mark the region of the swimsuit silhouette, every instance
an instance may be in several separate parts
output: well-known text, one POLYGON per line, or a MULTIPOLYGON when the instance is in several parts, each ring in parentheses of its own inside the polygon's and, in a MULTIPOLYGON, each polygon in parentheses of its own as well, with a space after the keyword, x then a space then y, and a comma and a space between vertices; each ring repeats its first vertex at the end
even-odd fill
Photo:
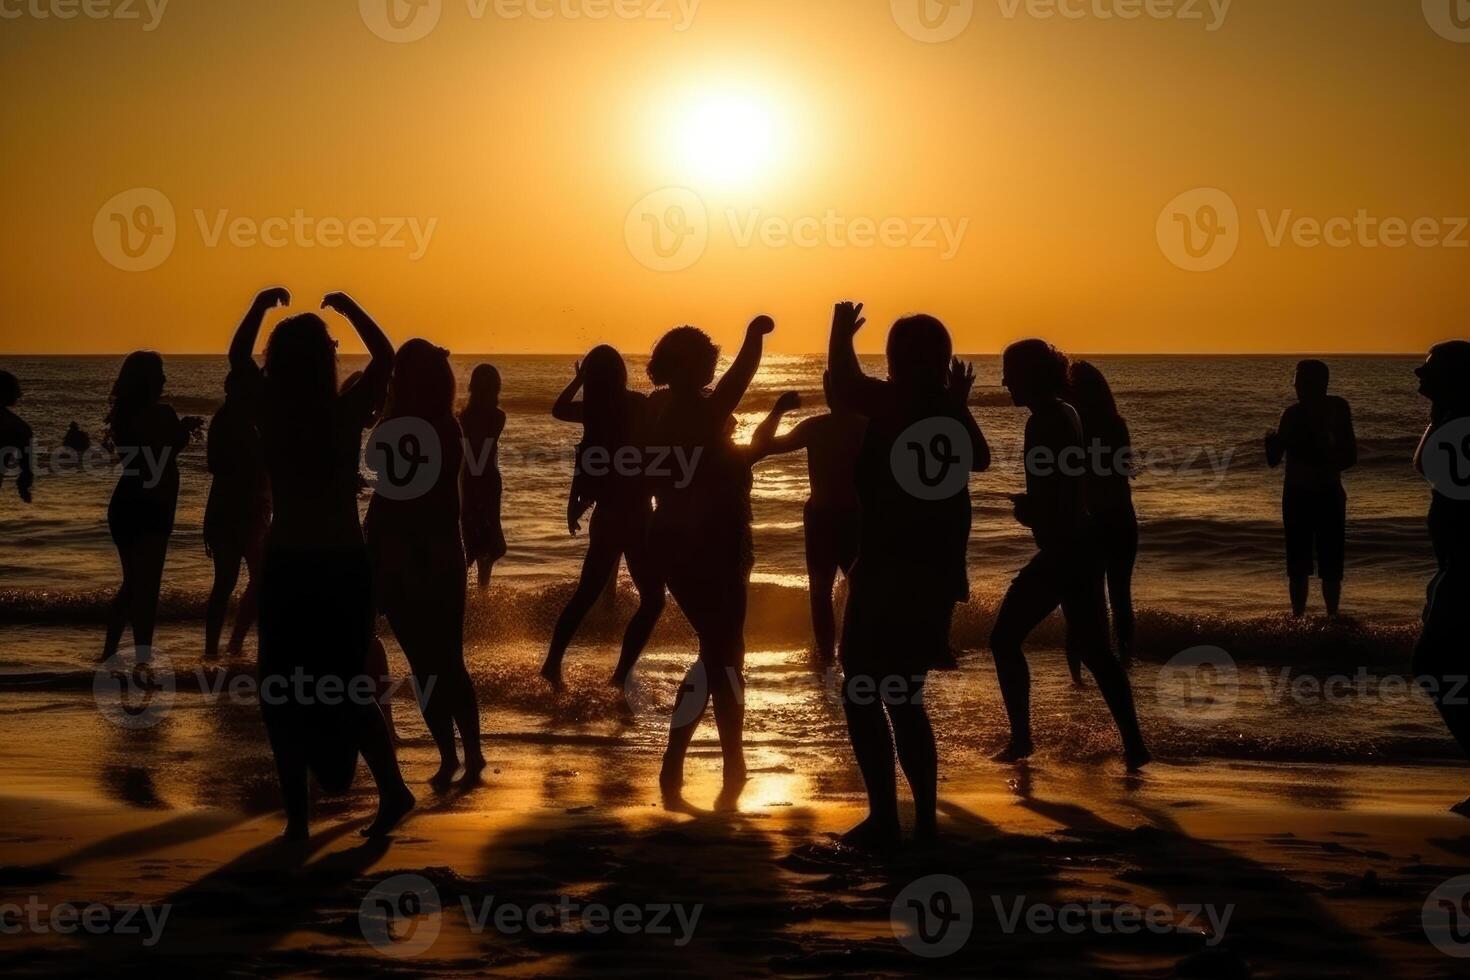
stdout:
POLYGON ((459 417, 465 445, 465 458, 460 483, 462 531, 467 563, 477 567, 477 584, 481 593, 488 591, 494 564, 506 555, 507 545, 502 525, 503 482, 499 467, 499 446, 506 422, 506 413, 497 405, 501 389, 501 375, 491 364, 479 364, 472 372, 469 385, 469 399, 459 417))
POLYGON ((206 444, 207 467, 212 479, 203 525, 206 552, 214 562, 214 581, 206 609, 205 658, 216 658, 229 599, 238 580, 240 563, 245 562, 249 578, 237 610, 235 625, 227 648, 230 655, 238 655, 257 612, 257 580, 270 518, 270 491, 263 450, 253 407, 247 404, 239 378, 232 374, 226 377, 226 401, 210 420, 206 444))

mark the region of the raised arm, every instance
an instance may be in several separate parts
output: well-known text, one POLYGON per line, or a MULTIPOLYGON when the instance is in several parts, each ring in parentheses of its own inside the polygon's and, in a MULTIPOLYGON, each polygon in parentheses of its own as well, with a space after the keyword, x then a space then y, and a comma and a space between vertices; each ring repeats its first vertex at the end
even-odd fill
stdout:
POLYGON ((395 354, 392 343, 378 325, 354 299, 341 292, 332 292, 323 297, 322 308, 333 310, 347 319, 370 354, 370 361, 357 386, 370 394, 373 405, 378 407, 386 395, 395 354))
POLYGON ((958 417, 970 438, 972 456, 971 472, 985 472, 991 465, 991 454, 987 440, 969 408, 968 400, 975 378, 974 366, 955 357, 952 361, 947 391, 958 417))
POLYGON ((734 361, 717 384, 712 394, 710 407, 715 417, 722 417, 735 411, 759 368, 763 353, 763 339, 775 329, 774 321, 766 314, 755 318, 749 325, 741 348, 734 361))
POLYGON ((751 461, 755 462, 768 456, 784 454, 806 448, 810 437, 810 419, 800 424, 784 436, 776 436, 777 431, 784 415, 800 406, 800 395, 793 391, 780 396, 770 413, 758 426, 753 434, 750 446, 751 461))
POLYGON ((262 291, 256 296, 236 330, 229 349, 229 362, 232 369, 254 370, 256 366, 252 356, 266 313, 275 307, 289 305, 290 295, 286 288, 274 287, 262 291))
POLYGON ((867 376, 862 372, 854 347, 854 337, 866 321, 862 315, 863 307, 862 303, 842 302, 835 305, 829 345, 829 384, 833 403, 870 418, 884 411, 884 396, 890 387, 887 383, 867 376))
POLYGON ((573 378, 557 397, 552 409, 552 416, 560 421, 574 423, 584 422, 584 408, 582 403, 573 400, 584 383, 582 362, 578 361, 575 365, 573 378))

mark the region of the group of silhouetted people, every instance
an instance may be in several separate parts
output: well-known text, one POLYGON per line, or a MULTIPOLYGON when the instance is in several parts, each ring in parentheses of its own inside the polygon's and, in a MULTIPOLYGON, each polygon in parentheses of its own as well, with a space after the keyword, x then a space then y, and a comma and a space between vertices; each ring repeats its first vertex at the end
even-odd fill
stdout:
MULTIPOLYGON (((734 442, 735 416, 759 367, 772 318, 755 317, 731 366, 716 380, 719 349, 702 330, 681 325, 659 339, 646 366, 652 393, 631 389, 624 357, 606 344, 589 351, 551 409, 555 419, 582 426, 567 501, 567 529, 575 535, 591 511, 581 576, 555 625, 541 675, 557 689, 575 631, 626 561, 638 598, 610 683, 624 688, 671 594, 696 634, 699 653, 677 695, 659 785, 678 794, 688 746, 712 703, 727 790, 747 780, 743 748, 745 621, 754 550, 750 501, 753 467, 766 457, 806 450, 810 488, 803 515, 814 643, 820 662, 841 661, 847 729, 869 799, 869 816, 846 837, 853 844, 886 847, 899 841, 895 758, 915 798, 917 839, 935 834, 938 748, 922 699, 929 671, 956 669, 948 638, 955 606, 968 598, 969 473, 988 469, 992 452, 968 405, 975 371, 955 357, 947 328, 927 314, 899 318, 887 334, 887 378, 866 376, 853 349, 863 305, 836 304, 823 383, 828 410, 780 433, 799 396, 783 393, 745 446, 734 442), (848 595, 840 632, 833 607, 837 572, 847 577, 848 595)), ((259 365, 253 352, 267 313, 291 300, 279 287, 258 295, 232 339, 224 401, 207 428, 206 460, 211 479, 203 536, 216 573, 206 610, 205 656, 215 658, 242 563, 249 575, 226 650, 236 654, 258 614, 260 688, 297 677, 386 684, 388 668, 376 624, 381 611, 410 664, 425 722, 442 760, 430 784, 475 783, 484 768, 478 702, 463 653, 469 567, 483 590, 507 546, 501 520, 501 375, 488 363, 472 370, 466 407, 455 415, 456 382, 447 351, 419 338, 395 348, 371 317, 346 294, 330 293, 321 305, 348 320, 371 356, 367 368, 338 384, 336 342, 318 313, 287 316, 272 329, 259 365), (438 448, 433 483, 407 495, 374 491, 359 522, 363 440, 407 420, 438 448)), ((1011 495, 1016 520, 1032 532, 1037 550, 1005 591, 989 642, 1012 736, 995 760, 1015 763, 1033 753, 1026 637, 1057 608, 1066 620, 1066 662, 1076 683, 1087 667, 1115 721, 1130 772, 1149 762, 1126 669, 1136 641, 1131 582, 1139 545, 1131 435, 1102 371, 1035 339, 1005 349, 1001 382, 1025 412, 1025 491, 1011 495)), ((102 658, 112 658, 129 628, 140 665, 148 662, 179 489, 178 454, 204 427, 165 404, 163 359, 143 350, 126 357, 111 393, 103 445, 127 460, 106 512, 123 573, 108 621, 102 658)), ((1282 505, 1292 609, 1301 616, 1315 570, 1330 614, 1339 611, 1347 505, 1340 474, 1357 460, 1349 405, 1328 393, 1328 366, 1306 359, 1296 369, 1298 399, 1264 441, 1268 464, 1287 466, 1282 505)), ((367 836, 388 833, 415 805, 398 767, 386 697, 331 702, 295 697, 261 699, 292 838, 306 836, 309 774, 329 793, 347 789, 361 754, 375 778, 381 803, 367 836)), ((1449 695, 1466 661, 1459 644, 1470 627, 1470 498, 1435 487, 1428 520, 1439 570, 1431 584, 1414 670, 1443 681, 1435 700, 1453 735, 1470 753, 1470 707, 1449 695)), ((1434 444, 1434 433, 1470 416, 1470 342, 1437 345, 1418 373, 1433 416, 1414 460, 1454 448, 1434 444)), ((21 393, 15 377, 0 371, 0 449, 25 501, 34 483, 30 428, 13 412, 21 393)))

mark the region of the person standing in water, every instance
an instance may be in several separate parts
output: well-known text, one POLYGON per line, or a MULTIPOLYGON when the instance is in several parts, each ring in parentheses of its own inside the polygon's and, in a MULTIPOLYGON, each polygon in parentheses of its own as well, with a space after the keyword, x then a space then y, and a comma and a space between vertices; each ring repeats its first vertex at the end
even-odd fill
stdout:
POLYGON ((466 562, 477 567, 477 584, 481 595, 488 592, 494 564, 507 554, 507 545, 502 525, 503 482, 498 462, 499 442, 506 424, 506 414, 498 405, 501 389, 501 375, 492 364, 480 364, 472 372, 469 385, 469 399, 459 417, 465 444, 465 457, 460 486, 462 515, 461 520, 466 562))
POLYGON ((461 537, 459 483, 463 460, 462 432, 453 412, 456 385, 448 351, 421 339, 407 340, 396 353, 386 409, 368 441, 371 457, 383 463, 365 518, 365 536, 373 564, 377 599, 414 673, 426 725, 440 754, 440 765, 429 781, 436 788, 447 788, 460 767, 454 735, 456 726, 464 745, 465 783, 477 782, 487 763, 482 753, 478 701, 464 659, 464 624, 467 566, 461 537), (423 483, 414 469, 405 470, 407 484, 392 484, 399 462, 428 468, 423 483))
POLYGON ((21 388, 15 376, 8 371, 0 371, 0 485, 8 471, 14 470, 16 475, 16 486, 19 497, 25 503, 31 503, 34 478, 34 466, 33 433, 31 427, 13 411, 21 398, 21 388))
POLYGON ((652 486, 643 471, 644 441, 649 422, 648 397, 629 388, 626 367, 621 354, 607 344, 593 348, 575 368, 574 376, 556 400, 551 413, 557 420, 582 425, 584 434, 577 450, 577 463, 569 498, 569 530, 575 535, 581 514, 590 506, 594 508, 589 527, 588 547, 577 586, 556 622, 541 676, 555 687, 561 687, 563 658, 581 622, 617 574, 619 562, 625 559, 638 596, 638 606, 625 631, 619 660, 609 684, 622 690, 664 609, 664 582, 649 551, 648 536, 652 507, 652 486))
POLYGON ((1030 674, 1022 646, 1028 635, 1060 605, 1067 622, 1069 647, 1092 673, 1119 730, 1127 769, 1134 772, 1151 760, 1139 727, 1129 678, 1110 648, 1103 561, 1087 508, 1085 470, 1068 461, 1086 460, 1083 425, 1076 410, 1063 398, 1068 380, 1068 359, 1045 341, 1032 339, 1010 345, 1003 355, 1003 383, 1017 405, 1029 411, 1024 434, 1025 493, 1013 496, 1016 520, 1031 530, 1039 551, 1012 581, 997 614, 990 643, 1011 729, 1010 743, 994 757, 997 762, 1015 762, 1030 756, 1034 750, 1030 713, 1030 674))
POLYGON ((203 526, 206 553, 214 562, 214 580, 206 609, 205 659, 216 659, 229 601, 237 583, 241 561, 246 565, 248 580, 237 610, 235 623, 227 649, 231 656, 240 654, 245 636, 253 624, 257 611, 257 578, 270 518, 270 492, 262 445, 253 407, 247 404, 241 379, 232 373, 225 380, 226 400, 213 416, 207 430, 206 459, 212 481, 206 505, 203 526))
POLYGON ((849 577, 857 558, 861 534, 861 509, 855 480, 857 463, 867 423, 864 418, 833 401, 829 372, 823 372, 823 388, 829 412, 799 422, 790 432, 771 439, 765 453, 772 455, 806 450, 810 493, 803 510, 804 537, 812 620, 817 653, 821 664, 830 664, 835 657, 836 639, 833 591, 838 571, 849 577))
POLYGON ((1357 463, 1357 448, 1349 404, 1342 398, 1328 394, 1329 367, 1318 359, 1301 360, 1296 368, 1295 385, 1299 401, 1284 411, 1277 429, 1265 435, 1265 451, 1268 464, 1273 468, 1285 460, 1286 466, 1282 505, 1292 614, 1299 617, 1305 614, 1310 580, 1315 565, 1328 615, 1335 616, 1339 610, 1344 572, 1346 513, 1346 496, 1340 474, 1357 463))
POLYGON ((122 582, 110 609, 101 661, 107 661, 116 655, 124 627, 130 625, 139 666, 150 661, 167 548, 174 527, 179 487, 178 456, 203 425, 203 418, 191 416, 181 419, 171 406, 160 402, 166 382, 162 357, 154 351, 136 351, 125 358, 111 392, 103 445, 117 456, 122 469, 108 508, 108 526, 122 566, 122 582))
POLYGON ((916 840, 933 840, 937 830, 938 752, 923 696, 929 670, 955 668, 949 637, 954 606, 968 597, 967 549, 972 517, 968 475, 990 467, 990 447, 967 406, 974 370, 954 358, 949 331, 936 317, 920 314, 897 319, 887 337, 888 380, 877 380, 863 374, 854 350, 854 338, 865 322, 862 305, 844 301, 834 308, 829 350, 831 400, 869 419, 856 466, 856 485, 861 507, 861 534, 857 561, 853 567, 839 653, 844 674, 843 705, 852 746, 867 791, 869 815, 843 838, 855 846, 884 849, 901 842, 894 763, 895 754, 914 796, 916 840))
POLYGON ((338 392, 336 344, 322 318, 313 312, 288 317, 276 325, 266 346, 264 371, 256 365, 252 353, 266 313, 291 301, 286 289, 272 288, 259 294, 242 320, 230 347, 230 365, 257 411, 273 505, 273 518, 266 540, 259 595, 259 669, 262 710, 275 760, 287 817, 286 838, 300 841, 308 838, 308 774, 314 773, 324 792, 342 794, 351 786, 360 752, 378 785, 378 812, 362 836, 385 836, 412 810, 416 801, 403 780, 382 711, 376 701, 351 693, 377 687, 365 669, 374 637, 373 575, 360 524, 357 500, 363 432, 384 401, 395 359, 392 344, 368 314, 345 293, 328 293, 321 306, 346 317, 370 354, 370 363, 356 383, 338 392), (338 696, 316 697, 329 683, 338 696))
POLYGON ((765 337, 775 329, 770 316, 758 316, 749 325, 739 354, 711 390, 720 351, 703 331, 688 325, 669 330, 656 344, 646 369, 657 390, 652 397, 656 414, 648 444, 669 450, 657 472, 651 472, 657 504, 648 535, 664 581, 699 639, 698 661, 685 678, 675 702, 668 743, 659 777, 664 794, 677 794, 683 785, 686 753, 706 707, 712 700, 721 749, 725 791, 737 791, 748 779, 743 747, 745 623, 749 576, 753 562, 749 508, 750 460, 729 441, 729 423, 760 365, 765 337))
MULTIPOLYGON (((1086 498, 1106 571, 1106 584, 1120 660, 1127 664, 1133 654, 1136 626, 1132 595, 1132 579, 1139 547, 1139 524, 1132 497, 1133 455, 1129 426, 1118 410, 1111 388, 1103 373, 1088 361, 1076 361, 1071 365, 1069 381, 1070 397, 1082 424, 1087 454, 1086 498)), ((1073 658, 1069 644, 1069 660, 1074 680, 1080 679, 1080 663, 1073 658)))
MULTIPOLYGON (((1424 364, 1416 369, 1420 394, 1431 402, 1430 421, 1415 453, 1414 466, 1434 487, 1428 514, 1428 527, 1438 571, 1429 584, 1421 634, 1414 653, 1413 669, 1420 682, 1433 685, 1427 691, 1461 749, 1470 755, 1470 705, 1465 698, 1465 678, 1470 669, 1465 643, 1470 634, 1470 460, 1464 451, 1470 428, 1470 342, 1455 340, 1433 346, 1424 364)), ((1454 805, 1452 811, 1470 817, 1470 797, 1454 805)))

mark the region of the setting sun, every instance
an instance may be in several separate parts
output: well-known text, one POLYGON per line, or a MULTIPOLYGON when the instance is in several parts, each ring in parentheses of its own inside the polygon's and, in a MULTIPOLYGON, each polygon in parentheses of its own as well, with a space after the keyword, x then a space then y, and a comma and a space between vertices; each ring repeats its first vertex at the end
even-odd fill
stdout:
POLYGON ((747 185, 771 174, 780 162, 784 134, 776 113, 768 100, 748 92, 714 92, 701 94, 680 104, 674 112, 670 132, 673 153, 688 181, 724 185, 747 185))

